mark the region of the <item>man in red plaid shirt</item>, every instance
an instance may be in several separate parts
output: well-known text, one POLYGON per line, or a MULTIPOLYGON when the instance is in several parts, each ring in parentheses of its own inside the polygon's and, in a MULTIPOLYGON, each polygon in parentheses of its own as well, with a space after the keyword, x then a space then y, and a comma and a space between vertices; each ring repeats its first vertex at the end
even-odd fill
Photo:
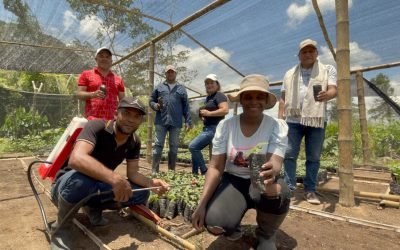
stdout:
POLYGON ((97 66, 90 70, 83 71, 78 81, 78 89, 75 94, 78 99, 85 101, 85 116, 87 117, 91 116, 97 118, 109 120, 114 119, 114 114, 117 109, 118 103, 124 96, 124 84, 122 78, 111 71, 112 61, 112 53, 108 48, 102 47, 97 50, 95 58, 97 66))

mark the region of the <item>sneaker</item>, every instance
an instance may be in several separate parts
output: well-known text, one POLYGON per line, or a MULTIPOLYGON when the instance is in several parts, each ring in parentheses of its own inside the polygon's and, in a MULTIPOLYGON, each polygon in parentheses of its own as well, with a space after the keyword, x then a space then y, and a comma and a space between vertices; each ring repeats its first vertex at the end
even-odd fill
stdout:
POLYGON ((314 205, 318 205, 321 204, 321 203, 315 192, 306 192, 304 196, 305 200, 309 203, 314 205))
POLYGON ((238 228, 230 235, 226 236, 226 239, 230 241, 236 241, 242 238, 243 234, 242 230, 239 228, 238 228))

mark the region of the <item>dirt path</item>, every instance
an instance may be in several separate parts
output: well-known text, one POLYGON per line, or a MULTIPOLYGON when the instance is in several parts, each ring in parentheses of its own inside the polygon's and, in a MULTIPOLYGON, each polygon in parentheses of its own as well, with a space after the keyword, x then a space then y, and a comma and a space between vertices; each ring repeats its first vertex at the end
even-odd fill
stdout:
MULTIPOLYGON (((386 230, 378 229, 330 219, 306 213, 291 210, 277 234, 278 249, 397 249, 400 241, 400 233, 386 230)), ((26 174, 19 160, 12 159, 8 160, 0 160, 0 214, 1 218, 0 231, 0 249, 48 249, 48 243, 45 236, 43 223, 37 205, 27 181, 26 174)), ((100 228, 91 228, 85 216, 79 213, 77 219, 89 228, 109 247, 113 249, 175 249, 177 248, 164 240, 145 225, 132 217, 121 217, 117 211, 108 211, 104 214, 112 223, 108 227, 100 228)), ((323 194, 322 200, 323 204, 319 206, 310 206, 301 200, 301 191, 295 194, 299 199, 292 204, 299 206, 373 221, 400 226, 400 213, 399 209, 389 208, 381 210, 376 210, 376 203, 357 200, 357 206, 353 208, 344 208, 338 205, 336 196, 329 194, 323 194)), ((236 242, 227 241, 224 237, 218 237, 205 233, 192 237, 188 240, 203 249, 252 249, 252 244, 254 240, 253 233, 255 226, 255 212, 251 210, 246 213, 241 225, 246 234, 242 239, 236 242)), ((99 249, 96 245, 82 233, 78 233, 76 239, 77 249, 99 249)), ((49 221, 55 220, 56 210, 44 193, 40 196, 44 204, 49 221)), ((182 218, 177 217, 174 222, 182 222, 182 218)), ((142 169, 145 174, 149 170, 142 169)), ((190 225, 186 225, 186 229, 190 229, 190 225)), ((149 167, 144 162, 143 167, 149 167)), ((28 164, 31 160, 25 160, 28 164)), ((171 227, 172 232, 175 227, 171 227)))

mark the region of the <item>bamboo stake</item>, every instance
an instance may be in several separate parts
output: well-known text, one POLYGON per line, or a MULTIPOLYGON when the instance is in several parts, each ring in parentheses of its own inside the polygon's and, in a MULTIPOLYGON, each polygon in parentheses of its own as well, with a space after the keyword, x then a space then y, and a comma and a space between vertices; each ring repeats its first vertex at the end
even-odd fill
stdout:
POLYGON ((203 232, 204 230, 204 228, 203 228, 199 230, 198 230, 194 228, 192 230, 182 235, 181 238, 186 239, 193 236, 203 232))
POLYGON ((87 235, 99 248, 99 249, 104 250, 111 250, 113 249, 109 247, 105 244, 93 233, 86 227, 76 219, 74 217, 73 219, 73 223, 87 235))
POLYGON ((290 205, 290 209, 292 209, 298 211, 305 212, 310 214, 317 215, 323 217, 351 223, 376 228, 392 231, 400 233, 400 227, 392 225, 375 222, 366 220, 359 219, 351 217, 333 214, 325 212, 307 208, 300 207, 295 205, 290 205))
POLYGON ((352 149, 352 124, 351 93, 350 64, 349 35, 348 2, 348 0, 335 0, 336 11, 337 49, 337 76, 338 94, 337 100, 339 127, 339 135, 338 139, 339 149, 339 187, 340 191, 339 198, 339 203, 344 206, 351 207, 355 205, 354 198, 354 187, 352 165, 353 154, 352 149))
MULTIPOLYGON (((73 223, 85 234, 102 250, 112 250, 107 245, 102 242, 100 238, 99 238, 86 227, 77 220, 78 219, 73 218, 73 223)), ((43 184, 39 179, 35 172, 33 172, 34 179, 37 185, 38 184, 43 190, 45 195, 51 200, 51 198, 50 191, 46 189, 46 188, 43 184)), ((27 171, 27 167, 24 161, 20 159, 19 159, 22 164, 25 171, 27 171)))
POLYGON ((400 203, 398 202, 390 201, 386 200, 382 200, 381 202, 380 200, 380 205, 386 206, 389 207, 393 207, 399 209, 400 207, 400 203))
MULTIPOLYGON (((147 115, 147 133, 146 154, 146 160, 150 165, 152 162, 152 153, 153 131, 153 124, 154 118, 153 120, 154 113, 152 109, 151 109, 149 105, 147 109, 148 110, 147 115)), ((155 43, 151 43, 150 48, 149 67, 149 71, 148 92, 148 96, 151 96, 154 86, 154 78, 155 50, 155 43)))
POLYGON ((324 23, 322 14, 321 13, 318 5, 317 0, 312 0, 313 7, 315 12, 316 12, 317 17, 322 31, 326 42, 328 46, 335 61, 336 61, 336 54, 334 50, 333 46, 328 34, 326 27, 324 23))
POLYGON ((389 68, 394 67, 400 66, 400 62, 394 62, 392 63, 384 64, 367 67, 364 67, 352 70, 351 72, 354 73, 359 71, 364 72, 376 70, 389 68))
POLYGON ((217 55, 201 43, 191 35, 186 32, 182 29, 179 30, 194 42, 205 50, 227 66, 241 76, 244 77, 244 74, 239 71, 223 59, 217 55))
POLYGON ((366 115, 366 108, 365 101, 364 86, 363 75, 361 71, 356 72, 357 92, 358 100, 359 116, 362 142, 363 156, 363 162, 364 166, 369 166, 370 162, 370 153, 368 139, 368 129, 366 115))
MULTIPOLYGON (((385 186, 389 186, 388 183, 385 183, 381 181, 370 181, 366 180, 356 179, 356 176, 353 177, 355 177, 354 182, 357 182, 367 184, 373 184, 385 186)), ((329 178, 334 179, 339 179, 338 177, 334 176, 329 176, 329 178)))
POLYGON ((176 235, 175 235, 161 227, 139 214, 138 214, 133 210, 131 210, 134 217, 144 223, 157 232, 163 235, 172 241, 180 246, 182 246, 186 249, 192 250, 196 250, 196 246, 186 240, 176 235))
POLYGON ((386 178, 372 177, 365 176, 354 174, 353 173, 353 177, 356 178, 368 180, 371 180, 383 182, 387 183, 389 180, 390 182, 390 180, 386 178))
POLYGON ((185 25, 188 24, 193 21, 207 13, 217 8, 230 1, 231 0, 216 0, 207 6, 191 15, 170 28, 169 29, 150 40, 144 43, 125 56, 114 62, 113 65, 115 65, 124 61, 135 54, 139 52, 150 45, 150 43, 155 43, 159 41, 185 25))
POLYGON ((234 105, 233 115, 237 115, 238 109, 238 102, 235 102, 234 105))
MULTIPOLYGON (((193 88, 188 86, 185 84, 184 84, 186 89, 187 89, 197 94, 199 94, 199 96, 193 98, 198 98, 203 94, 197 90, 193 89, 193 88)), ((161 73, 154 72, 155 74, 161 77, 165 77, 165 75, 159 74, 161 73)))
MULTIPOLYGON (((370 198, 375 199, 386 200, 393 201, 399 203, 400 201, 400 196, 398 195, 394 195, 377 193, 361 191, 354 191, 354 195, 360 197, 370 198)), ((317 187, 317 190, 320 191, 337 193, 339 191, 335 189, 330 189, 322 187, 317 187)))

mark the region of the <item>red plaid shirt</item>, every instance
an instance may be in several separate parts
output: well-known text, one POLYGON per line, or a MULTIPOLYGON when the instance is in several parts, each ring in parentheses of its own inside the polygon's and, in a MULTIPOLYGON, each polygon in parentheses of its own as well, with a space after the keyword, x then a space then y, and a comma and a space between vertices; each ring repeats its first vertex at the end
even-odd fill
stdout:
POLYGON ((106 87, 106 97, 103 99, 98 98, 94 98, 86 99, 85 112, 86 117, 93 116, 97 118, 105 119, 110 120, 114 118, 115 111, 117 110, 118 100, 118 92, 124 92, 124 84, 122 78, 110 71, 104 78, 98 70, 96 66, 94 69, 90 70, 83 71, 79 78, 78 82, 78 86, 85 86, 87 92, 93 92, 99 89, 103 83, 106 87))

